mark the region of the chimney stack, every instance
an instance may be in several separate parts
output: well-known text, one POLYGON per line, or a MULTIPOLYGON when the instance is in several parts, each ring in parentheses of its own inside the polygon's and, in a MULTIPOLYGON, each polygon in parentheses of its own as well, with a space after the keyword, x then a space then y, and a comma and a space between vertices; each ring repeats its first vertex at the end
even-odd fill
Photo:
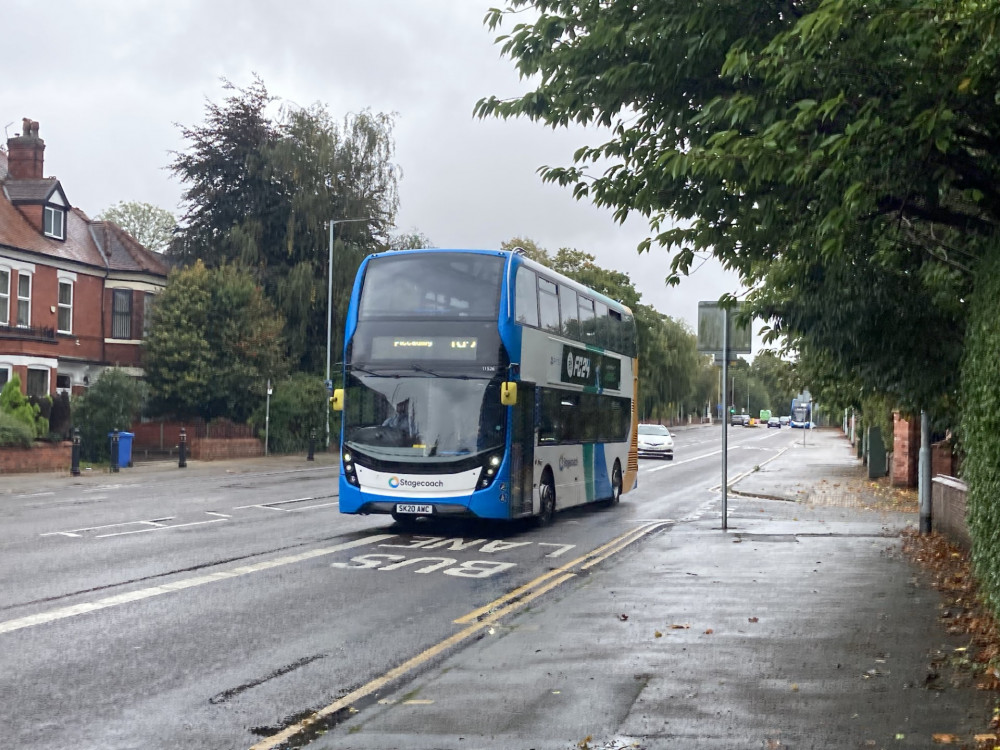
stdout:
POLYGON ((42 178, 45 143, 38 135, 39 123, 28 118, 23 118, 22 134, 8 139, 7 143, 8 153, 8 172, 11 179, 42 178))

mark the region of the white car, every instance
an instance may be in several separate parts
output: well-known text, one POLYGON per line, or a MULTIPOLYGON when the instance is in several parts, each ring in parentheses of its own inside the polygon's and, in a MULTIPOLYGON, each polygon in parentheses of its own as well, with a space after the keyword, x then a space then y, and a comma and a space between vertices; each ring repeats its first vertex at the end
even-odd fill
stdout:
POLYGON ((674 447, 673 438, 669 430, 664 426, 657 424, 640 424, 638 428, 638 452, 639 456, 659 457, 669 459, 673 459, 674 447))

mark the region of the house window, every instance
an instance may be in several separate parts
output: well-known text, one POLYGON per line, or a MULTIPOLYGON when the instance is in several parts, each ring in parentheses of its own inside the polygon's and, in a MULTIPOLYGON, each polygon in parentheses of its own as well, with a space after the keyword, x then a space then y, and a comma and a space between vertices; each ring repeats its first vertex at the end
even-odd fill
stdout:
POLYGON ((69 281, 59 281, 58 288, 58 331, 64 333, 72 333, 73 294, 73 284, 69 281))
POLYGON ((56 385, 57 391, 61 393, 63 392, 70 393, 72 384, 70 375, 66 374, 57 374, 56 379, 56 385))
POLYGON ((7 383, 10 379, 11 373, 11 369, 9 365, 0 365, 0 388, 7 383))
POLYGON ((0 270, 0 324, 5 325, 9 325, 10 272, 7 268, 0 270))
POLYGON ((143 302, 143 338, 147 338, 152 319, 153 308, 155 301, 155 294, 146 292, 144 295, 143 302))
POLYGON ((112 319, 112 338, 121 339, 131 339, 132 319, 132 291, 128 289, 113 289, 112 319))
POLYGON ((22 327, 29 327, 31 318, 30 314, 31 292, 31 276, 23 272, 18 272, 17 326, 22 327))
POLYGON ((42 397, 48 395, 49 391, 48 386, 49 371, 46 369, 28 368, 26 388, 28 396, 42 397))
POLYGON ((65 210, 51 206, 44 206, 44 223, 43 230, 45 235, 51 237, 62 240, 65 236, 65 210))

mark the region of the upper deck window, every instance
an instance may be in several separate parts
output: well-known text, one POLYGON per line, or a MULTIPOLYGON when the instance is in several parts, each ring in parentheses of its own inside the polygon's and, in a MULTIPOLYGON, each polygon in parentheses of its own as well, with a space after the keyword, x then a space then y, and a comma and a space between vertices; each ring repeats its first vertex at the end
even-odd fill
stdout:
POLYGON ((496 318, 499 313, 500 284, 503 277, 504 261, 503 257, 479 254, 439 252, 431 253, 388 255, 370 260, 364 276, 359 312, 361 319, 388 317, 426 317, 496 318))

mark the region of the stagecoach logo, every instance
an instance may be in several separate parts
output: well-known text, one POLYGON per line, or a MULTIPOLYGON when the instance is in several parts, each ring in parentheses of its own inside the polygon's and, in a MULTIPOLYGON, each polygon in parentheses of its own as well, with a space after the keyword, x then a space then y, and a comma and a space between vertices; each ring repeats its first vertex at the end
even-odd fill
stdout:
POLYGON ((441 480, 415 480, 404 478, 401 479, 396 476, 391 476, 388 481, 389 487, 393 489, 405 488, 410 489, 435 488, 443 488, 445 483, 441 480))
POLYGON ((567 468, 570 468, 578 466, 580 460, 576 458, 567 458, 563 456, 560 456, 559 461, 560 472, 561 471, 567 468))

